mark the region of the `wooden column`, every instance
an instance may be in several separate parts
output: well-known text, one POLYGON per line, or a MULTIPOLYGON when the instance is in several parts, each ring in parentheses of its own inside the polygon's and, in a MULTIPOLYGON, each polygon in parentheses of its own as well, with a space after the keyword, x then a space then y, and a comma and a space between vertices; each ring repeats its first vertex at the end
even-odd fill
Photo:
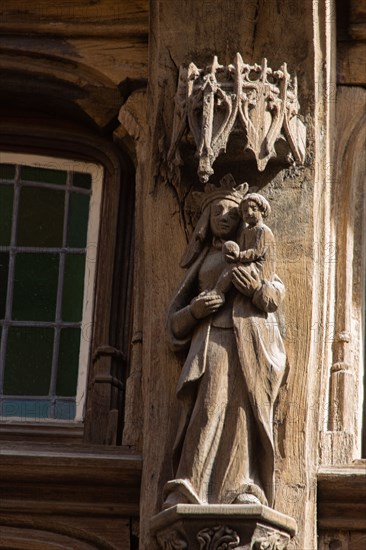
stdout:
POLYGON ((275 508, 295 518, 299 527, 296 544, 301 548, 316 548, 315 488, 320 395, 323 378, 322 354, 325 336, 323 331, 325 310, 324 257, 326 246, 327 203, 329 191, 326 175, 326 166, 329 153, 326 146, 332 112, 327 97, 331 80, 331 59, 326 68, 325 57, 330 45, 333 19, 316 1, 308 3, 297 0, 290 3, 266 2, 244 2, 240 0, 153 0, 151 4, 148 121, 150 128, 147 177, 143 192, 144 254, 143 372, 144 436, 143 453, 144 461, 141 497, 141 549, 156 550, 156 543, 149 534, 149 519, 161 509, 163 484, 172 478, 171 452, 178 421, 178 405, 175 395, 175 387, 183 361, 168 350, 165 337, 165 320, 168 303, 183 274, 178 265, 186 243, 186 229, 182 213, 185 194, 197 176, 188 166, 181 179, 169 180, 165 163, 170 141, 179 66, 192 62, 201 67, 211 63, 215 54, 223 65, 231 63, 237 51, 247 63, 259 62, 266 56, 269 66, 277 69, 286 61, 290 73, 297 73, 301 108, 308 130, 307 157, 304 166, 296 169, 273 164, 261 174, 250 165, 247 170, 229 163, 227 167, 239 181, 247 181, 270 199, 273 212, 271 223, 277 242, 278 274, 286 285, 287 295, 281 314, 289 367, 287 380, 281 391, 275 422, 277 445, 276 472, 278 481, 275 508), (320 257, 313 255, 316 245, 320 257))

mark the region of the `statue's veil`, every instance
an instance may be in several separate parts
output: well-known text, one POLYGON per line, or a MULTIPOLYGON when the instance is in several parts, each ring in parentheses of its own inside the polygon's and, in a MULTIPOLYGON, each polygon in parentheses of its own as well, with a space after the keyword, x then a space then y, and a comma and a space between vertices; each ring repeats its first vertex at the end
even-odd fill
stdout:
POLYGON ((202 213, 197 223, 193 233, 190 239, 185 252, 181 260, 180 265, 183 268, 187 268, 191 266, 197 258, 202 250, 207 238, 210 231, 210 216, 211 208, 209 203, 202 213))
POLYGON ((239 205, 242 200, 247 193, 249 188, 248 182, 236 186, 236 182, 231 174, 228 174, 220 180, 220 188, 212 184, 206 184, 204 192, 192 192, 196 199, 201 203, 202 213, 199 219, 180 263, 181 267, 186 268, 190 267, 197 258, 202 250, 210 232, 210 224, 211 204, 216 200, 223 199, 227 199, 234 202, 239 205))

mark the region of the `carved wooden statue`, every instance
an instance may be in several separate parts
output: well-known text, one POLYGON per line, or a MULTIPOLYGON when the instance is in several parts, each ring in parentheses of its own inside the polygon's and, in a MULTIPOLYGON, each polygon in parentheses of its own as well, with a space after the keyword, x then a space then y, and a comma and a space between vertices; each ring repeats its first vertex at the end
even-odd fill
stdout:
POLYGON ((174 351, 187 350, 187 356, 178 384, 177 393, 182 405, 182 414, 174 449, 175 478, 167 483, 164 490, 164 508, 180 503, 273 504, 274 455, 272 422, 273 408, 284 373, 286 357, 276 320, 275 312, 284 296, 284 285, 275 273, 274 238, 269 228, 263 223, 263 219, 269 212, 269 203, 259 194, 247 194, 248 186, 243 184, 233 188, 231 176, 226 176, 219 187, 206 185, 205 193, 201 193, 201 215, 182 261, 182 266, 188 270, 171 304, 168 316, 168 333, 174 351))

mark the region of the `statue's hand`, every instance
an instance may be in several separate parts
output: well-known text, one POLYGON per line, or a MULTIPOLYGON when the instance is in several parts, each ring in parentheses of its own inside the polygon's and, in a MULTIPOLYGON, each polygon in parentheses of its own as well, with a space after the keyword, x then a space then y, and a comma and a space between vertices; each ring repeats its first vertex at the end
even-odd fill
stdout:
POLYGON ((238 244, 234 241, 226 241, 222 246, 222 250, 224 257, 225 261, 229 263, 233 263, 237 261, 239 259, 240 255, 240 249, 238 244))
POLYGON ((250 274, 248 270, 242 266, 238 266, 233 269, 232 274, 232 281, 236 289, 243 294, 249 297, 252 297, 255 291, 259 289, 262 285, 260 277, 255 269, 251 269, 250 274))
POLYGON ((213 294, 203 292, 191 301, 190 306, 190 310, 193 316, 197 319, 201 319, 210 315, 216 312, 220 308, 223 303, 223 299, 219 295, 212 293, 213 294))

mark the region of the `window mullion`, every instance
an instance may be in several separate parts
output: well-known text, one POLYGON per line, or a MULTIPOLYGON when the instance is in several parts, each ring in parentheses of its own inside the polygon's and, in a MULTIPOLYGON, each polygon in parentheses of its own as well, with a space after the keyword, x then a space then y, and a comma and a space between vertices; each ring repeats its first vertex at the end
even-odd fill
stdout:
POLYGON ((65 249, 67 245, 68 216, 69 212, 70 190, 72 183, 72 173, 68 170, 66 185, 64 207, 64 219, 62 241, 62 250, 59 256, 59 268, 55 319, 56 325, 54 333, 54 343, 52 361, 49 396, 51 400, 50 413, 50 418, 55 418, 56 414, 56 404, 55 399, 56 395, 57 375, 60 343, 62 316, 62 307, 64 282, 65 262, 66 256, 65 249))

